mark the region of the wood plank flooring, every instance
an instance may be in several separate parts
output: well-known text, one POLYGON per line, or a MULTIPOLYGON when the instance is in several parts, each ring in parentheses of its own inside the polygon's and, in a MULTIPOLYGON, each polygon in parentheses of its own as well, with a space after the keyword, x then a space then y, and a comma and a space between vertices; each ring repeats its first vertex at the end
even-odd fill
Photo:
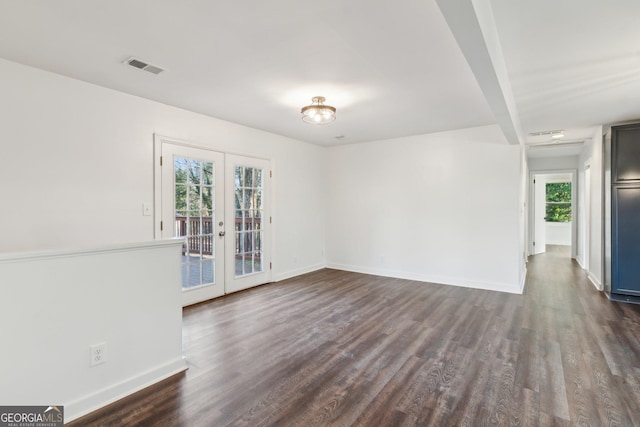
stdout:
POLYGON ((515 295, 364 275, 328 269, 228 296, 184 309, 184 350, 188 360, 189 370, 69 424, 73 426, 430 426, 548 426, 555 425, 640 426, 640 306, 611 302, 592 286, 564 248, 550 247, 550 252, 530 258, 526 293, 515 295))

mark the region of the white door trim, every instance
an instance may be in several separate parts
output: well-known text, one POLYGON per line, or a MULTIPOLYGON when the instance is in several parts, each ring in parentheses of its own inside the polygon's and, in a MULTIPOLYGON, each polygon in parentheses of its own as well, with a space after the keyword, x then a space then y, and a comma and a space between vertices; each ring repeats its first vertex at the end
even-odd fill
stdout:
POLYGON ((585 180, 583 193, 584 193, 583 207, 584 211, 584 224, 579 225, 584 231, 584 240, 583 266, 584 270, 588 272, 590 267, 591 236, 590 224, 591 222, 591 179, 591 161, 590 159, 584 162, 584 172, 585 180), (587 181, 587 170, 589 179, 587 181))
POLYGON ((529 173, 529 233, 530 241, 529 248, 530 254, 534 254, 533 247, 533 241, 535 237, 534 232, 535 211, 534 210, 535 197, 533 183, 534 175, 555 174, 560 174, 564 173, 571 174, 572 190, 572 225, 571 229, 572 241, 571 256, 574 260, 577 255, 577 229, 578 217, 576 213, 577 203, 577 169, 546 169, 542 170, 530 170, 529 173))
MULTIPOLYGON (((162 158, 162 144, 170 144, 176 146, 180 146, 190 149, 204 150, 225 155, 225 168, 229 167, 227 159, 240 157, 246 159, 247 163, 267 164, 268 182, 266 189, 267 216, 269 220, 268 229, 265 233, 266 237, 262 246, 266 254, 264 258, 265 270, 261 283, 253 283, 257 281, 245 280, 246 283, 239 286, 227 281, 225 276, 225 294, 260 284, 271 282, 273 275, 271 267, 274 258, 273 253, 274 244, 271 220, 274 206, 273 197, 273 182, 271 178, 273 169, 273 160, 265 158, 230 152, 189 141, 154 134, 153 165, 154 193, 153 204, 154 208, 153 215, 153 229, 154 239, 158 240, 163 239, 161 227, 162 213, 162 171, 161 162, 168 160, 162 158)), ((228 227, 226 230, 228 237, 225 241, 225 258, 230 258, 231 248, 233 248, 230 238, 233 238, 233 232, 229 233, 228 227)), ((233 226, 233 219, 225 218, 225 227, 233 226)), ((226 191, 229 185, 225 183, 225 202, 227 199, 226 191)), ((196 293, 197 289, 189 292, 196 293)), ((170 224, 164 224, 166 228, 170 224)))

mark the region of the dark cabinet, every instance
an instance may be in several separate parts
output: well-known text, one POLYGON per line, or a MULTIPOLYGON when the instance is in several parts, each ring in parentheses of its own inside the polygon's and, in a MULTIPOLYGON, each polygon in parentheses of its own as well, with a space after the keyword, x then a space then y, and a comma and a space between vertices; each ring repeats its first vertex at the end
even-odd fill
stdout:
POLYGON ((640 128, 640 124, 611 127, 611 134, 611 295, 612 299, 640 301, 640 128))
POLYGON ((640 124, 620 126, 612 127, 612 163, 611 167, 612 173, 611 185, 616 185, 631 182, 635 182, 640 184, 640 124))

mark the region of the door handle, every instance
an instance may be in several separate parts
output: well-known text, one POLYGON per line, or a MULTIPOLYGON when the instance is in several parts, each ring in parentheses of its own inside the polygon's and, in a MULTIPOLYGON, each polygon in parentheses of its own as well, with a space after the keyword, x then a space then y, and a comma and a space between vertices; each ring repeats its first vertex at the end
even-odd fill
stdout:
POLYGON ((225 231, 220 231, 219 234, 220 237, 224 237, 225 235, 225 231))

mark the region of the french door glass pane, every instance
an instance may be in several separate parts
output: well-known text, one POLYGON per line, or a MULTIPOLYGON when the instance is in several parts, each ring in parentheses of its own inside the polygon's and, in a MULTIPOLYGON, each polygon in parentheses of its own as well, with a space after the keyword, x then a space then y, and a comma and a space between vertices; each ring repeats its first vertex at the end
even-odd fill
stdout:
POLYGON ((261 250, 263 206, 262 200, 264 195, 263 178, 263 170, 251 167, 235 166, 235 271, 235 276, 239 277, 263 271, 263 265, 261 261, 261 250))
POLYGON ((182 289, 188 289, 215 283, 215 261, 214 238, 215 209, 213 198, 215 193, 214 182, 214 163, 184 158, 174 158, 175 195, 175 219, 174 236, 185 238, 182 253, 182 289))

